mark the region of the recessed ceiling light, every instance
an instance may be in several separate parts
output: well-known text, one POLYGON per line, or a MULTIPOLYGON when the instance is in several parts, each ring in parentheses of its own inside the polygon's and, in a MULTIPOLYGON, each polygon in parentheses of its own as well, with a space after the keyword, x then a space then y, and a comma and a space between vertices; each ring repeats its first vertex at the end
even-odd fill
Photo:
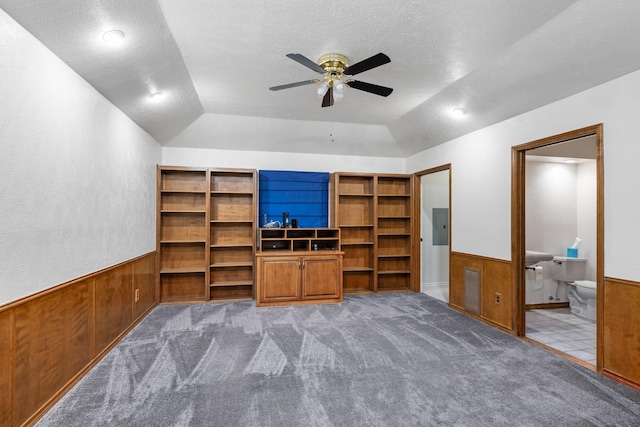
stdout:
POLYGON ((456 107, 452 109, 452 113, 456 116, 460 117, 465 115, 466 113, 466 112, 463 108, 459 107, 456 107))
POLYGON ((157 101, 161 99, 163 95, 163 93, 159 91, 153 93, 148 97, 153 101, 157 101))
POLYGON ((103 35, 103 40, 108 44, 113 45, 117 45, 121 43, 124 39, 125 36, 123 32, 119 30, 112 30, 105 32, 103 35))

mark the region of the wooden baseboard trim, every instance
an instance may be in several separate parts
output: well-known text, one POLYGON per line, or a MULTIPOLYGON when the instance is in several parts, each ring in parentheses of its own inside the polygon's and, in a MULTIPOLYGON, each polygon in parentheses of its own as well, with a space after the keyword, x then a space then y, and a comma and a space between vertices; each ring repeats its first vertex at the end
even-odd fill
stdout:
POLYGON ((525 310, 542 309, 568 308, 569 306, 569 302, 558 302, 554 303, 550 303, 530 304, 526 304, 525 306, 525 310))
POLYGON ((619 382, 623 384, 640 392, 640 384, 636 383, 618 375, 617 374, 606 369, 602 369, 602 374, 610 378, 615 381, 619 382))
POLYGON ((459 312, 477 320, 484 323, 488 325, 496 328, 511 335, 515 335, 514 331, 503 326, 488 319, 474 313, 468 311, 461 307, 455 305, 449 304, 449 307, 459 312))

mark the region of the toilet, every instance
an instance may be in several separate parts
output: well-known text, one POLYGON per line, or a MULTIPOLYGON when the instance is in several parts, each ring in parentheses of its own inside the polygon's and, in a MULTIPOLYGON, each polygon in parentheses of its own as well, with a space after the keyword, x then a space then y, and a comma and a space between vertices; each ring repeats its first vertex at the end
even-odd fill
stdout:
POLYGON ((596 299, 597 291, 596 282, 587 280, 575 280, 575 281, 567 283, 567 292, 571 313, 576 315, 596 322, 596 299))

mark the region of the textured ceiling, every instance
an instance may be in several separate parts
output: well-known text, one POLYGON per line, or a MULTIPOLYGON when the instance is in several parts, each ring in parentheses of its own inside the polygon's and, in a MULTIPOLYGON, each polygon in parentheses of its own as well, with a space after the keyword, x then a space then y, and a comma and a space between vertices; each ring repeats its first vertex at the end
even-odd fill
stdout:
POLYGON ((0 0, 0 6, 162 144, 170 146, 403 157, 640 69, 640 27, 636 21, 640 14, 640 1, 572 0, 418 0, 293 2, 280 0, 237 0, 226 2, 201 0, 0 0), (387 99, 351 88, 335 106, 322 109, 313 85, 272 92, 267 87, 316 78, 317 74, 284 56, 288 53, 300 53, 315 61, 324 53, 344 53, 352 64, 382 51, 392 62, 358 75, 358 80, 395 88, 387 99), (127 35, 122 49, 114 49, 104 44, 101 34, 116 27, 127 35), (450 113, 454 105, 464 107, 469 114, 456 120, 450 113), (159 90, 166 96, 153 104, 147 96, 159 90))

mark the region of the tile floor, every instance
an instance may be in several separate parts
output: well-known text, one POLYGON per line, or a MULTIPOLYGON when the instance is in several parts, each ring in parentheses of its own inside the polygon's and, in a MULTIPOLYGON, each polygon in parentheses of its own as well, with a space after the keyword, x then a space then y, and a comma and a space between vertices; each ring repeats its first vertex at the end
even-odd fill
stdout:
POLYGON ((596 365, 596 322, 572 315, 569 308, 559 308, 557 309, 543 309, 527 310, 526 315, 526 337, 532 339, 592 364, 596 365))

